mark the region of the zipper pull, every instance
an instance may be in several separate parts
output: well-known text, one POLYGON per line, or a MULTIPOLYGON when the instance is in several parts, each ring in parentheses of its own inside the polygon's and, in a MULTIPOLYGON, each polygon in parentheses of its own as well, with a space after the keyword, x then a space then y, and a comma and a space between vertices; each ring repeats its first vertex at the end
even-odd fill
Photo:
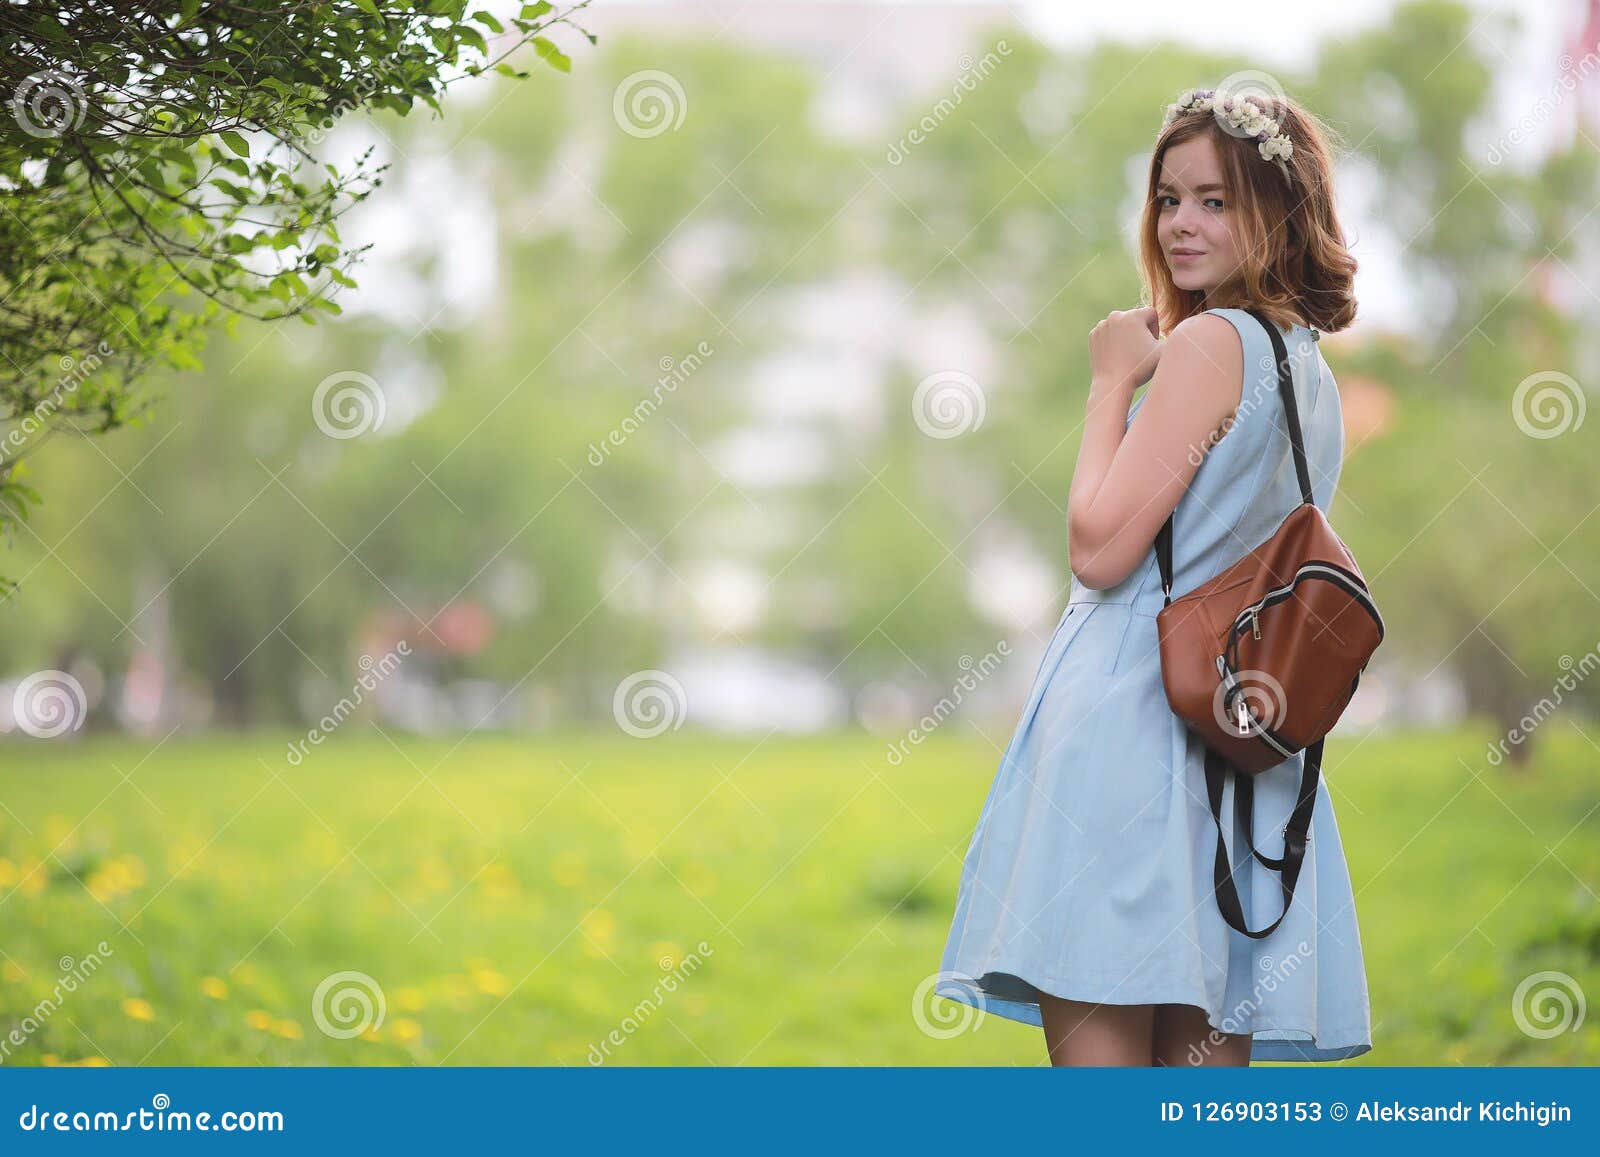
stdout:
POLYGON ((1250 736, 1248 708, 1242 696, 1236 702, 1237 724, 1241 738, 1250 736))
POLYGON ((1251 617, 1252 635, 1254 640, 1259 640, 1261 637, 1259 622, 1259 609, 1252 612, 1251 617))

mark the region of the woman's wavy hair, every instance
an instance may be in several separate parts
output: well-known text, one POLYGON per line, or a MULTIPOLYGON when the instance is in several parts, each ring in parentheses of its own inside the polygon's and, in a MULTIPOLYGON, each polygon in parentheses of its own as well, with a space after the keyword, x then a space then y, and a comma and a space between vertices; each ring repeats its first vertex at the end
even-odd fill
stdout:
POLYGON ((1156 191, 1165 154, 1170 147, 1203 134, 1210 135, 1219 156, 1241 262, 1239 278, 1213 292, 1210 306, 1253 306, 1284 327, 1302 320, 1324 332, 1338 332, 1353 323, 1357 308, 1352 282, 1358 264, 1348 251, 1335 211, 1331 134, 1315 117, 1287 98, 1250 95, 1293 141, 1292 155, 1284 160, 1291 180, 1286 181, 1279 162, 1262 159, 1253 138, 1233 135, 1208 109, 1180 112, 1159 134, 1152 157, 1141 224, 1139 254, 1149 304, 1156 308, 1162 333, 1170 333, 1178 323, 1207 307, 1202 292, 1179 289, 1173 280, 1157 233, 1160 208, 1156 191))

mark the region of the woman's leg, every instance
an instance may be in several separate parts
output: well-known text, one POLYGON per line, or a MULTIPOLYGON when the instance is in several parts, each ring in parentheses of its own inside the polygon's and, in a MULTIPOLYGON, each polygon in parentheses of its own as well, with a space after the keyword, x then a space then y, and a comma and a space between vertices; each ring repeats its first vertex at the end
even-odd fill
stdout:
POLYGON ((1248 1034, 1228 1034, 1210 1027, 1204 1011, 1195 1006, 1179 1004, 1155 1005, 1153 1029, 1153 1063, 1157 1066, 1249 1066, 1253 1038, 1248 1034))
POLYGON ((1040 1006, 1049 1058, 1053 1066, 1149 1066, 1152 1062, 1153 1005, 1104 1005, 1063 999, 1040 993, 1040 1006))

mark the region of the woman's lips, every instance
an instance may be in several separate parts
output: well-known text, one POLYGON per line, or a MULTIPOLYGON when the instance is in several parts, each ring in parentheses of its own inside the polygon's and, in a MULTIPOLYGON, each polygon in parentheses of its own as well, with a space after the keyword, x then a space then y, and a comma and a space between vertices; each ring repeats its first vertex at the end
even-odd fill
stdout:
POLYGON ((1195 261, 1204 255, 1196 252, 1185 252, 1173 251, 1170 255, 1170 259, 1176 263, 1185 263, 1195 261))

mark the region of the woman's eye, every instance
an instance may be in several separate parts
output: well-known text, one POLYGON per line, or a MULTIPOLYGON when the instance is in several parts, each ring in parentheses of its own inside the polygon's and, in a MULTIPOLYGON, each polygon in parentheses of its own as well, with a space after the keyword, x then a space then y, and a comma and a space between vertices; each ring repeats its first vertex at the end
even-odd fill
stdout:
POLYGON ((1206 202, 1209 205, 1213 205, 1220 210, 1223 206, 1221 198, 1208 198, 1206 202))
POLYGON ((1168 202, 1175 202, 1176 199, 1169 195, 1158 195, 1157 200, 1159 207, 1166 207, 1168 202))

